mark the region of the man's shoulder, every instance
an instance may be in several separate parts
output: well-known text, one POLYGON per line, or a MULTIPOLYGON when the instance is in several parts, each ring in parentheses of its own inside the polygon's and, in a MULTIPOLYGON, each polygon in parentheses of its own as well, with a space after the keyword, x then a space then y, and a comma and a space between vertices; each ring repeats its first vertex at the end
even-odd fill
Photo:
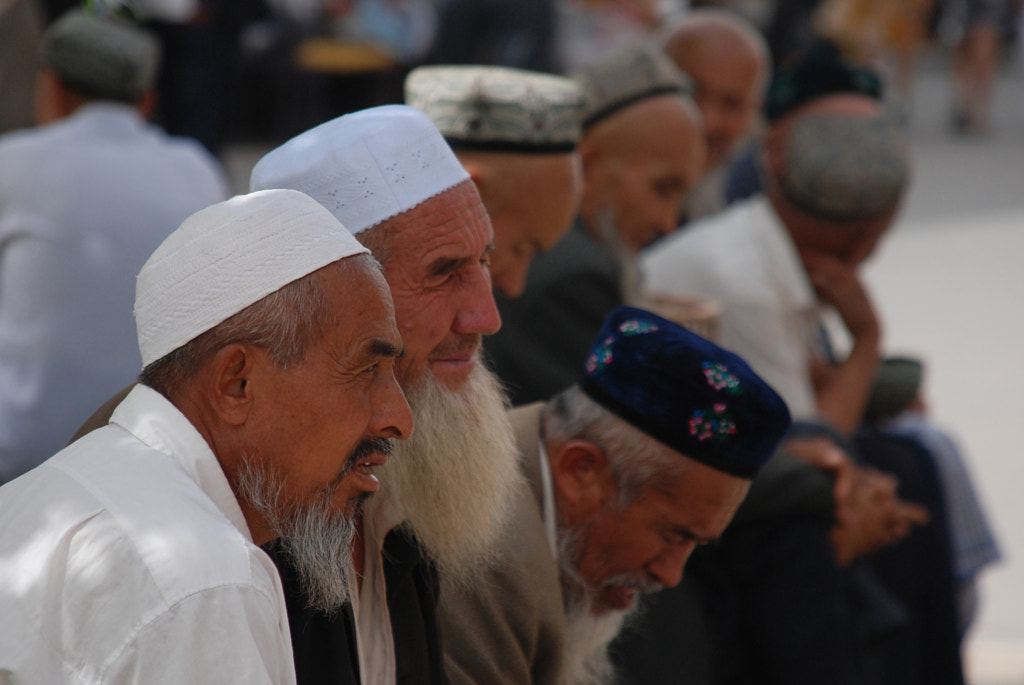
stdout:
POLYGON ((567 234, 548 252, 537 256, 531 264, 528 283, 528 289, 542 288, 554 281, 568 279, 583 273, 604 275, 617 281, 619 277, 620 267, 613 251, 607 246, 595 239, 577 222, 567 234))
MULTIPOLYGON (((142 443, 118 425, 109 425, 88 435, 58 453, 34 472, 19 495, 25 502, 24 511, 47 517, 38 523, 71 545, 108 550, 107 555, 121 554, 124 569, 133 568, 141 576, 148 577, 168 603, 209 586, 252 585, 265 592, 274 588, 265 571, 271 568, 269 560, 231 520, 181 463, 167 454, 142 443)), ((116 567, 109 561, 98 566, 97 571, 116 567)))
POLYGON ((565 615, 559 579, 559 567, 548 543, 538 502, 524 486, 516 499, 513 524, 503 539, 500 552, 492 566, 470 586, 446 590, 439 607, 444 634, 446 659, 455 666, 454 683, 507 682, 552 682, 560 669, 565 633, 565 615))
POLYGON ((761 266, 764 256, 759 250, 766 224, 763 200, 757 198, 729 207, 721 213, 694 223, 655 245, 641 256, 641 266, 646 283, 651 290, 664 290, 720 297, 719 288, 733 289, 740 288, 763 271, 761 266))
POLYGON ((78 441, 32 471, 0 489, 0 556, 5 557, 8 581, 0 591, 0 611, 23 622, 24 635, 50 636, 72 632, 77 641, 53 646, 65 658, 80 659, 82 664, 102 664, 138 637, 146 626, 172 620, 185 607, 197 608, 196 602, 252 617, 254 611, 273 623, 280 590, 271 562, 213 505, 194 481, 167 462, 162 454, 145 446, 128 447, 123 429, 111 425, 78 441), (61 611, 45 611, 38 608, 50 606, 59 597, 61 611))

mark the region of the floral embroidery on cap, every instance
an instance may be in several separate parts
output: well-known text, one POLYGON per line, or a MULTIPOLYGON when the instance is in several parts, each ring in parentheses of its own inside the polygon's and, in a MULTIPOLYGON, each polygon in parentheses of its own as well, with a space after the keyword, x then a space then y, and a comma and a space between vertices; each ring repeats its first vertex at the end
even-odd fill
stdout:
POLYGON ((592 351, 587 360, 585 366, 588 373, 592 374, 608 365, 612 361, 613 357, 611 345, 614 341, 614 337, 608 336, 601 344, 592 351))
POLYGON ((658 326, 654 322, 636 319, 631 319, 621 323, 618 328, 621 333, 627 336, 651 333, 659 330, 658 326))
POLYGON ((703 364, 703 372, 709 385, 717 391, 726 390, 727 393, 733 395, 741 393, 742 389, 738 378, 728 370, 726 366, 720 363, 713 363, 706 360, 703 364))
POLYGON ((688 422, 690 435, 694 436, 700 441, 711 439, 722 441, 738 432, 736 425, 726 411, 728 407, 723 403, 716 403, 709 409, 696 409, 688 422))

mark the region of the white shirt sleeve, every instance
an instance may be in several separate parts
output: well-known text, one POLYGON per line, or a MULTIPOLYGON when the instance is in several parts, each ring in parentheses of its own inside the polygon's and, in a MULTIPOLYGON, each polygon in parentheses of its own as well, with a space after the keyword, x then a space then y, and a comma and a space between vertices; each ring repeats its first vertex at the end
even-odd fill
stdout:
POLYGON ((296 682, 288 627, 278 620, 277 600, 250 586, 221 586, 190 595, 144 623, 135 635, 114 658, 101 681, 110 685, 169 683, 196 685, 202 684, 291 685, 296 682))

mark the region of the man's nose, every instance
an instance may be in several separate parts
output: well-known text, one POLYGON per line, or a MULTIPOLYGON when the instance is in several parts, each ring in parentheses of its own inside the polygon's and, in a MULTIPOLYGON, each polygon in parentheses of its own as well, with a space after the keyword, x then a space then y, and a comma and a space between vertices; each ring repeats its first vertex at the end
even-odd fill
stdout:
POLYGON ((694 542, 671 545, 660 555, 647 565, 647 571, 666 587, 674 587, 681 581, 685 565, 696 546, 694 542))
POLYGON ((414 424, 410 407, 392 371, 381 389, 376 393, 372 429, 376 434, 391 438, 406 439, 410 437, 414 429, 414 424))
POLYGON ((489 272, 485 267, 481 266, 479 270, 468 280, 461 294, 455 323, 456 333, 465 334, 493 335, 501 328, 501 319, 493 297, 491 278, 489 272))

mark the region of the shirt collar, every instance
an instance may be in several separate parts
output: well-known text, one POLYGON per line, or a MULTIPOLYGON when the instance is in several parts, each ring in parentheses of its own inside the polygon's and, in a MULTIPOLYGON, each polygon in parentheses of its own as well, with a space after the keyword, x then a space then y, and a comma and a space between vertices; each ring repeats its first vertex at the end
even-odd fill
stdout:
POLYGON ((119 426, 153 449, 171 456, 211 499, 248 541, 252 542, 251 534, 240 507, 218 460, 203 437, 188 419, 168 400, 155 390, 139 383, 131 391, 124 401, 116 407, 109 422, 119 426))
POLYGON ((795 245, 784 225, 780 222, 766 196, 761 196, 750 203, 749 208, 756 218, 752 225, 764 227, 758 237, 759 243, 758 247, 772 266, 771 272, 777 286, 776 292, 792 307, 799 310, 809 310, 817 307, 817 299, 795 245))

